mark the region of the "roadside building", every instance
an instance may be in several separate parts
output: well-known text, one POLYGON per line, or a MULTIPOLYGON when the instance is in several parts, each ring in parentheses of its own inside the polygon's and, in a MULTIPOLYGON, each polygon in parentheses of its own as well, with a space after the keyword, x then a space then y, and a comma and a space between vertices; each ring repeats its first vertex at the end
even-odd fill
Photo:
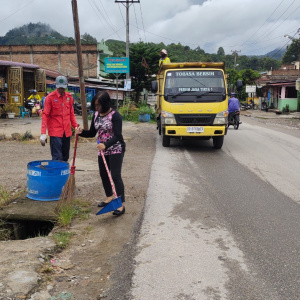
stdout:
POLYGON ((29 90, 32 89, 38 90, 37 91, 40 96, 43 96, 46 90, 46 74, 44 69, 40 68, 40 66, 35 64, 22 63, 18 62, 0 60, 0 105, 2 108, 8 104, 16 114, 19 111, 18 106, 24 106, 24 99, 28 98, 30 94, 29 90))
POLYGON ((296 81, 300 76, 299 66, 299 62, 294 62, 289 65, 282 65, 280 69, 276 70, 272 70, 261 76, 261 78, 256 81, 257 85, 262 87, 265 99, 267 99, 269 103, 269 107, 277 109, 281 111, 288 107, 290 111, 294 111, 299 110, 299 93, 296 89, 296 81))

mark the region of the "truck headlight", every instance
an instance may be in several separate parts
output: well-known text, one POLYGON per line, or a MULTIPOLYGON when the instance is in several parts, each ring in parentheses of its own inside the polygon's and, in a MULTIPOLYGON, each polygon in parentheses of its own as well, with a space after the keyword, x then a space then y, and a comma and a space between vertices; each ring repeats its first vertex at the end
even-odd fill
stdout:
POLYGON ((162 111, 161 114, 161 123, 164 125, 172 125, 176 124, 176 122, 174 114, 171 113, 166 111, 162 111))
POLYGON ((227 110, 225 111, 219 112, 216 116, 213 124, 216 125, 224 125, 228 123, 228 112, 227 110))

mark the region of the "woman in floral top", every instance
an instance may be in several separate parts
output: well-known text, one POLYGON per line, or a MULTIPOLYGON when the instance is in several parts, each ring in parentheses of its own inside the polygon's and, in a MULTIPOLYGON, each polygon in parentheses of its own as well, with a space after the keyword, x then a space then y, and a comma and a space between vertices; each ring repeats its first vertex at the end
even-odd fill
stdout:
POLYGON ((103 151, 107 164, 111 172, 111 175, 115 185, 116 191, 118 196, 121 196, 122 206, 113 212, 113 215, 121 216, 125 212, 125 208, 124 204, 125 200, 124 187, 123 181, 121 175, 121 171, 125 148, 125 143, 122 134, 122 117, 118 112, 111 108, 111 100, 109 94, 106 92, 99 92, 93 97, 91 105, 91 110, 95 112, 93 116, 92 122, 89 130, 83 130, 79 127, 76 133, 83 137, 94 137, 97 133, 98 164, 103 186, 106 194, 106 199, 98 204, 99 207, 105 207, 114 197, 110 182, 100 151, 103 151))

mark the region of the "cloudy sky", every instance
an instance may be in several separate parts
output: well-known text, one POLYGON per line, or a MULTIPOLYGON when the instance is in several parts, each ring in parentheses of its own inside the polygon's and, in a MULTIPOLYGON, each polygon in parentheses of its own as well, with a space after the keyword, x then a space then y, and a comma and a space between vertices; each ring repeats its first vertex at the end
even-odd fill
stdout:
MULTIPOLYGON (((140 0, 140 3, 132 4, 129 9, 130 13, 129 19, 130 27, 130 42, 162 42, 167 45, 172 43, 186 45, 193 49, 199 46, 209 53, 216 53, 219 47, 223 47, 226 54, 230 54, 234 51, 241 51, 239 55, 260 55, 276 49, 285 48, 291 41, 283 36, 287 34, 295 38, 299 37, 297 31, 300 27, 300 0, 140 0)), ((64 35, 74 37, 74 31, 71 4, 71 0, 14 0, 10 1, 0 0, 2 2, 0 18, 0 36, 4 36, 11 29, 22 26, 30 22, 35 23, 40 22, 48 24, 55 30, 64 35)), ((78 5, 80 28, 80 34, 88 33, 100 41, 110 39, 126 40, 126 10, 124 5, 111 0, 77 0, 78 5)))

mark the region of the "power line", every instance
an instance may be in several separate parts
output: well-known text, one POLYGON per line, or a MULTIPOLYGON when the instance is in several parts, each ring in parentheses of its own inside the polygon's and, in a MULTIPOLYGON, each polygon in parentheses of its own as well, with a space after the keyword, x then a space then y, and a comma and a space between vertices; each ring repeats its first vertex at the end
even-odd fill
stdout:
MULTIPOLYGON (((271 27, 275 25, 278 21, 286 12, 293 4, 296 0, 293 0, 293 1, 287 8, 277 19, 275 23, 271 24, 271 25, 267 30, 267 31, 263 33, 260 37, 257 38, 256 42, 260 40, 262 37, 266 36, 266 35, 271 28, 271 27)), ((251 45, 255 44, 255 42, 251 43, 253 44, 249 44, 251 45)))
POLYGON ((118 3, 119 10, 123 20, 124 26, 125 24, 125 20, 120 7, 120 3, 118 3))
POLYGON ((94 0, 88 0, 93 10, 99 18, 104 25, 105 25, 104 20, 108 26, 109 27, 110 27, 113 32, 113 34, 116 34, 121 40, 121 38, 118 34, 116 30, 109 24, 104 15, 103 15, 101 11, 94 1, 94 0), (93 3, 95 7, 94 8, 91 2, 91 1, 93 1, 93 3), (100 16, 98 14, 99 12, 100 16))
POLYGON ((272 16, 279 7, 285 0, 282 0, 281 2, 275 9, 272 13, 259 28, 241 45, 242 46, 255 34, 261 29, 272 16))
POLYGON ((136 15, 135 6, 133 5, 135 17, 136 21, 137 29, 140 41, 141 41, 141 38, 140 33, 138 27, 137 16, 136 15))
MULTIPOLYGON (((110 24, 106 18, 105 17, 105 16, 101 11, 95 2, 95 0, 92 0, 94 4, 94 5, 97 10, 101 15, 102 17, 108 25, 112 29, 114 33, 116 33, 119 38, 121 39, 121 38, 115 30, 115 29, 112 24, 110 24)), ((101 3, 102 5, 102 2, 101 3)))
POLYGON ((27 6, 33 2, 37 0, 33 0, 29 2, 23 6, 13 13, 5 18, 1 20, 0 19, 0 23, 6 20, 10 17, 12 16, 27 6))
POLYGON ((142 11, 141 6, 141 2, 140 5, 140 10, 142 21, 143 30, 145 38, 145 42, 147 42, 146 39, 145 29, 144 24, 142 11))
POLYGON ((111 26, 115 31, 115 29, 112 22, 111 21, 109 16, 105 9, 104 4, 103 6, 102 0, 99 0, 104 12, 107 17, 109 22, 111 25, 111 26))

